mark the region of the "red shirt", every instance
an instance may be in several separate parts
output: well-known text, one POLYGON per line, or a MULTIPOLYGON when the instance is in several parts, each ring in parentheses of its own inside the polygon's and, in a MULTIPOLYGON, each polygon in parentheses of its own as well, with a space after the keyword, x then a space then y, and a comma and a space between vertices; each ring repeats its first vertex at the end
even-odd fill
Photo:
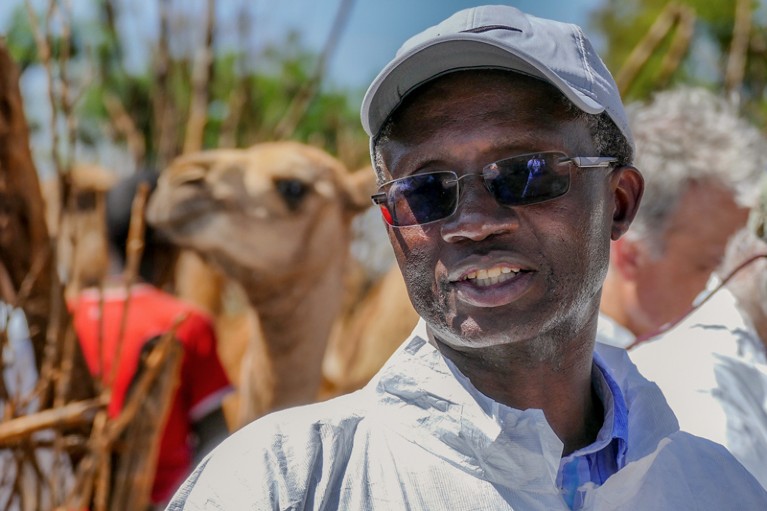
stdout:
MULTIPOLYGON (((184 348, 179 385, 174 396, 159 448, 159 456, 151 498, 154 503, 166 502, 191 470, 193 451, 190 441, 191 425, 220 406, 224 395, 232 389, 216 352, 216 339, 210 318, 201 310, 149 285, 133 285, 121 352, 117 357, 119 364, 112 387, 112 397, 107 409, 111 417, 116 416, 122 408, 129 388, 134 379, 142 349, 146 342, 170 330, 176 318, 186 314, 186 319, 177 327, 176 336, 184 348)), ((125 304, 125 291, 121 288, 111 288, 104 291, 104 321, 99 320, 99 291, 88 288, 70 303, 75 328, 91 373, 105 381, 110 377, 125 304), (103 368, 99 359, 99 326, 103 322, 103 368)))

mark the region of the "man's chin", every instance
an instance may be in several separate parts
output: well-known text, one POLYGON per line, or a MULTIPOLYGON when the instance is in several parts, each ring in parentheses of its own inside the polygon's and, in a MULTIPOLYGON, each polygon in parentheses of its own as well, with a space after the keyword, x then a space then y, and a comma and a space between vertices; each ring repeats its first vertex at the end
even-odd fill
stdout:
POLYGON ((456 328, 452 328, 449 326, 441 325, 437 329, 427 324, 427 330, 429 334, 429 341, 433 344, 443 344, 459 351, 464 351, 470 349, 481 349, 506 345, 511 345, 526 341, 523 339, 508 336, 508 331, 498 332, 493 332, 487 329, 484 329, 473 323, 465 322, 456 328))

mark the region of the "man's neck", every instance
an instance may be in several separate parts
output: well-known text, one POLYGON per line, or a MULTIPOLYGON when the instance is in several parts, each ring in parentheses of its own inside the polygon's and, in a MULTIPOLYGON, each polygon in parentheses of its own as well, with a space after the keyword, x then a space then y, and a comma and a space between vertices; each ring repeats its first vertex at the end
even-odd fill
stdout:
POLYGON ((543 360, 536 360, 530 356, 531 346, 513 344, 472 350, 457 350, 436 339, 431 340, 443 355, 450 359, 480 392, 498 402, 516 409, 541 409, 553 430, 564 443, 563 456, 593 443, 603 422, 604 415, 603 406, 592 387, 593 340, 588 343, 570 343, 554 357, 543 360))

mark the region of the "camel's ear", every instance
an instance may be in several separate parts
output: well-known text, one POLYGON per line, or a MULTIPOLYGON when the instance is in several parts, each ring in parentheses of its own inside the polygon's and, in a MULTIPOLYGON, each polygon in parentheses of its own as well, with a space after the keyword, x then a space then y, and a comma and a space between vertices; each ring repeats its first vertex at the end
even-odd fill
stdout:
POLYGON ((235 158, 241 156, 242 151, 234 149, 216 149, 189 153, 180 155, 171 161, 162 171, 160 177, 160 186, 164 188, 165 182, 169 183, 188 182, 204 179, 211 166, 227 158, 235 158))
POLYGON ((367 166, 347 174, 344 180, 345 184, 345 190, 344 197, 346 209, 355 214, 363 211, 372 205, 371 199, 371 195, 375 193, 377 186, 376 176, 371 166, 367 166))
POLYGON ((182 164, 195 164, 207 167, 223 159, 235 157, 241 157, 243 153, 243 149, 211 149, 183 154, 171 161, 171 165, 182 164))

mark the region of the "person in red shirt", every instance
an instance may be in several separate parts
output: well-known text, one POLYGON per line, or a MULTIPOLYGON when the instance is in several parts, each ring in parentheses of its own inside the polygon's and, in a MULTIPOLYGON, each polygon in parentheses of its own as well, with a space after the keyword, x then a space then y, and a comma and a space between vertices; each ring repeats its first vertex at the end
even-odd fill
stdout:
MULTIPOLYGON (((103 291, 95 287, 86 288, 69 302, 75 329, 91 373, 108 386, 114 364, 119 364, 111 382, 112 394, 108 409, 110 416, 117 416, 125 403, 132 386, 138 379, 141 358, 182 317, 175 335, 184 348, 179 385, 175 392, 160 443, 155 478, 151 495, 152 504, 162 506, 172 495, 197 462, 229 434, 221 407, 222 399, 232 388, 216 352, 216 338, 211 319, 204 311, 160 289, 156 285, 167 268, 164 261, 172 251, 151 228, 147 228, 144 254, 139 268, 140 282, 130 287, 130 299, 126 306, 128 293, 122 279, 109 277, 103 291), (126 309, 127 314, 123 339, 119 342, 121 325, 126 309)), ((139 182, 145 179, 152 188, 157 179, 150 174, 137 174, 117 184, 107 194, 107 225, 112 275, 120 275, 125 262, 125 251, 132 201, 139 182)))

